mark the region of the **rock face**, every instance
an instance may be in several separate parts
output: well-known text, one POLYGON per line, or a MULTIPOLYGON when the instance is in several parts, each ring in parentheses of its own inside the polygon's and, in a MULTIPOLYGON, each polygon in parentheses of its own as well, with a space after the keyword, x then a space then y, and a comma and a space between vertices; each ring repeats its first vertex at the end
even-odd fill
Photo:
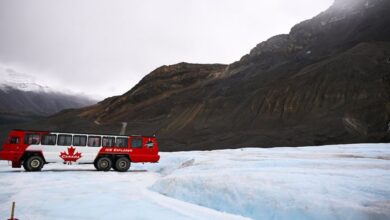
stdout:
POLYGON ((82 113, 81 116, 94 120, 100 123, 109 123, 112 121, 127 121, 135 119, 149 119, 152 117, 159 117, 162 115, 168 115, 175 103, 167 101, 167 98, 182 94, 195 88, 203 87, 206 83, 211 81, 216 78, 226 69, 227 65, 213 64, 207 65, 195 64, 181 63, 176 65, 164 66, 158 68, 146 76, 133 88, 128 92, 119 97, 109 98, 90 110, 82 113), (159 107, 155 108, 156 103, 159 103, 159 107))
MULTIPOLYGON (((59 130, 101 132, 118 132, 122 121, 129 122, 128 133, 152 134, 156 133, 160 140, 162 150, 208 149, 255 146, 260 147, 312 145, 363 142, 378 142, 389 141, 388 124, 390 120, 390 0, 336 0, 333 6, 317 16, 294 26, 289 34, 276 36, 259 44, 240 60, 227 66, 216 64, 207 65, 182 63, 175 65, 161 67, 150 73, 132 89, 121 96, 109 98, 96 105, 55 115, 39 124, 44 127, 59 130)), ((37 125, 25 125, 32 128, 37 125)))

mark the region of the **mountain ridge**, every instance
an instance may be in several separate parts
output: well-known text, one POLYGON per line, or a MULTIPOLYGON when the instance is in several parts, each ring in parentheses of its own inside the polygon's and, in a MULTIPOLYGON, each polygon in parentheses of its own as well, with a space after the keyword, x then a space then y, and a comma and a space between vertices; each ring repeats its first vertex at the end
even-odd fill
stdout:
MULTIPOLYGON (((277 35, 259 44, 239 60, 229 65, 213 64, 195 64, 181 63, 174 65, 159 67, 146 76, 134 87, 123 95, 107 99, 93 106, 57 114, 41 121, 41 127, 66 131, 93 131, 108 132, 119 131, 121 121, 128 121, 128 133, 152 134, 157 133, 163 150, 182 150, 232 148, 253 146, 258 147, 312 145, 345 143, 390 141, 387 125, 390 120, 390 64, 386 61, 390 56, 390 15, 390 1, 380 0, 337 0, 330 8, 311 19, 302 22, 294 26, 289 34, 277 35)), ((29 124, 25 127, 39 128, 39 126, 29 124)))
POLYGON ((23 73, 18 72, 13 69, 0 66, 0 124, 13 124, 11 123, 30 121, 39 118, 45 117, 58 112, 64 109, 71 108, 78 108, 94 104, 96 101, 82 94, 68 93, 55 90, 47 86, 42 85, 36 82, 33 76, 23 73))

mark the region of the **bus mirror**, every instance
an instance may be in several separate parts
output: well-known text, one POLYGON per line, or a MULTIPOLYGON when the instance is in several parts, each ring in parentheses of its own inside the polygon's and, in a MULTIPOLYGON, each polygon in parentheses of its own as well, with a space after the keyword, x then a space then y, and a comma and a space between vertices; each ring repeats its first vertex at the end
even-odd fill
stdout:
POLYGON ((149 148, 152 148, 154 145, 155 144, 151 141, 150 141, 145 145, 149 148))

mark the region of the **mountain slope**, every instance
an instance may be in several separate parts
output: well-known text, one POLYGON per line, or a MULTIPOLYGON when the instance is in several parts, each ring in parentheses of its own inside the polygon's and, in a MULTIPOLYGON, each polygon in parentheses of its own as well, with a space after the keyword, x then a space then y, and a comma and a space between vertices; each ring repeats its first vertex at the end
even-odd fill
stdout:
POLYGON ((81 97, 74 95, 69 95, 64 93, 54 92, 39 92, 23 91, 11 88, 6 91, 0 90, 0 101, 1 105, 0 110, 2 112, 17 112, 21 114, 28 114, 45 116, 59 112, 61 110, 68 108, 78 108, 93 104, 93 101, 85 97, 81 97))
POLYGON ((48 87, 36 83, 33 77, 27 74, 16 72, 15 70, 8 68, 0 67, 0 124, 6 124, 32 120, 32 119, 51 115, 64 109, 73 108, 78 108, 94 104, 97 102, 83 95, 71 94, 67 94, 63 92, 54 91, 48 87))
POLYGON ((46 128, 69 130, 117 132, 121 121, 129 122, 129 133, 153 134, 157 133, 163 150, 209 149, 232 147, 255 146, 290 146, 364 142, 376 142, 390 140, 387 128, 390 118, 390 18, 390 0, 336 0, 333 6, 317 16, 294 26, 289 34, 276 36, 258 45, 240 60, 227 66, 222 65, 180 64, 158 68, 147 76, 135 87, 124 95, 107 99, 93 106, 72 111, 67 111, 49 118, 41 125, 46 128))

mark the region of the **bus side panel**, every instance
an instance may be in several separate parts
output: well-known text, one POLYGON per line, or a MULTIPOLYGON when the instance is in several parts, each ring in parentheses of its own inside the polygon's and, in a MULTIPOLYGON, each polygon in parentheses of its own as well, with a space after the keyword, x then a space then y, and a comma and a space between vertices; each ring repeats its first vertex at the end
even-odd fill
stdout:
POLYGON ((0 160, 17 161, 19 161, 23 155, 23 152, 17 150, 15 151, 11 150, 7 150, 7 151, 2 150, 1 152, 0 150, 0 160))
POLYGON ((76 160, 72 162, 81 163, 93 163, 95 159, 101 150, 101 147, 78 147, 68 146, 48 145, 30 145, 27 149, 27 151, 41 151, 44 157, 46 162, 50 163, 61 162, 67 162, 60 155, 71 156, 69 157, 78 155, 76 160))
POLYGON ((109 155, 107 154, 111 155, 111 154, 115 155, 119 155, 128 154, 130 157, 130 153, 134 150, 128 148, 118 147, 102 147, 101 152, 100 150, 99 155, 103 155, 104 154, 109 155))

